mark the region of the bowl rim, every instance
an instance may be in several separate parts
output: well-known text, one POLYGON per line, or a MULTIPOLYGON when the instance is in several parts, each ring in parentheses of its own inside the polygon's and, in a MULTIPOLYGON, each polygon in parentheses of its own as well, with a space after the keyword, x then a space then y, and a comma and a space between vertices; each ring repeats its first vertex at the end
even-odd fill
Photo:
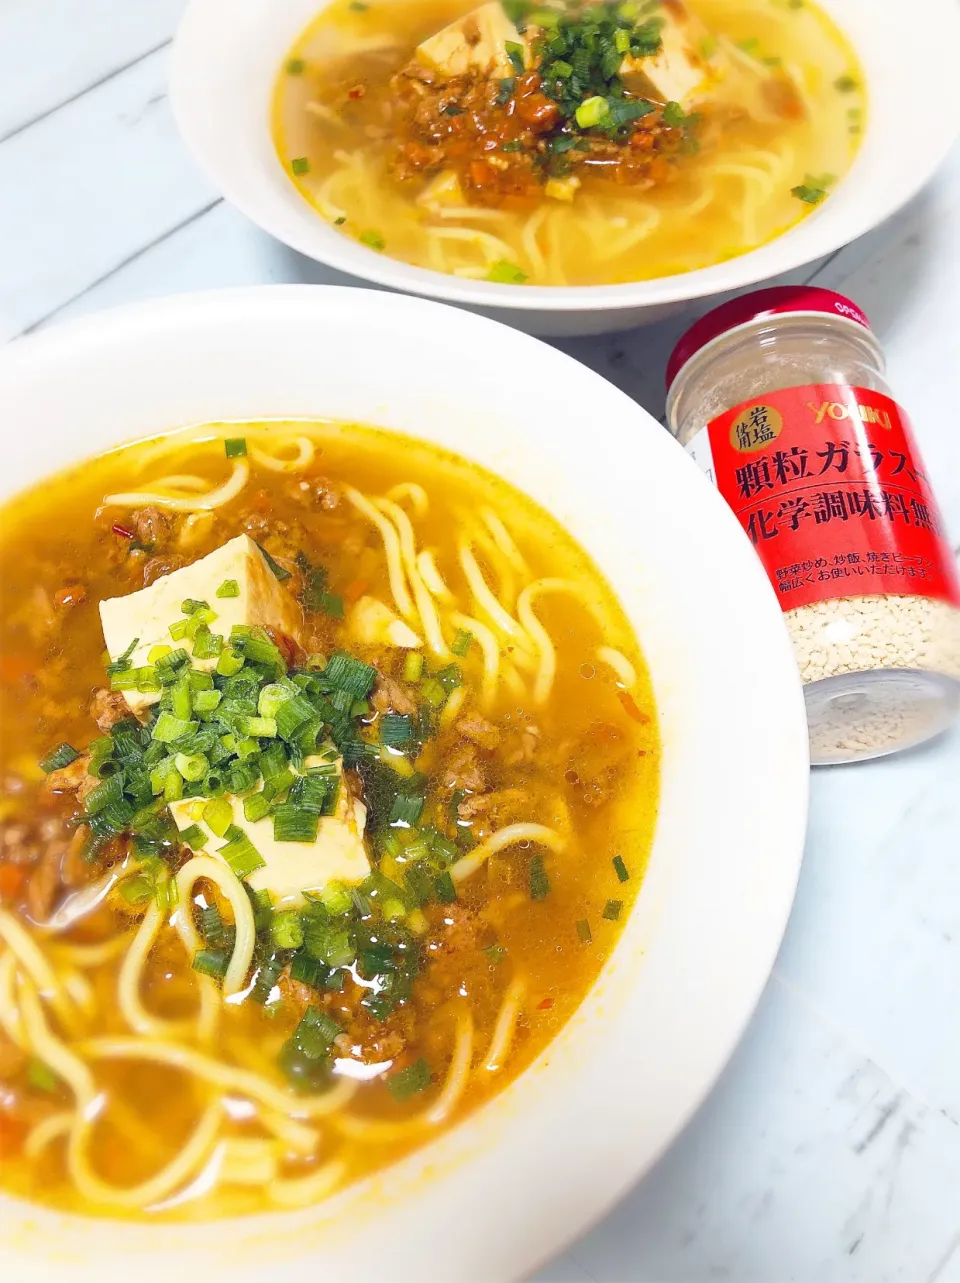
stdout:
MULTIPOLYGON (((874 126, 872 105, 866 132, 850 168, 831 199, 772 240, 734 258, 685 273, 613 285, 566 286, 510 285, 455 277, 389 257, 337 232, 314 210, 309 224, 282 223, 259 203, 258 194, 236 178, 218 150, 207 145, 197 111, 199 79, 210 64, 205 29, 226 0, 189 0, 174 37, 170 77, 170 96, 176 124, 191 155, 229 203, 267 233, 304 256, 363 281, 425 297, 478 308, 497 308, 527 313, 611 313, 681 304, 735 290, 750 288, 771 277, 797 269, 832 254, 889 219, 918 194, 935 173, 960 134, 960 113, 934 113, 925 136, 924 163, 912 167, 906 183, 902 165, 894 169, 894 178, 857 203, 855 213, 837 216, 835 200, 855 188, 863 154, 874 126)), ((914 0, 915 6, 931 11, 919 21, 943 31, 945 44, 960 45, 960 10, 952 0, 914 0)), ((277 163, 277 172, 304 207, 309 204, 277 163)), ((884 89, 873 78, 867 88, 871 104, 884 89)), ((817 0, 843 26, 833 11, 837 0, 817 0)), ((263 126, 275 159, 267 119, 263 126)), ((318 0, 316 13, 332 1, 318 0)), ((249 7, 266 0, 240 0, 249 7)))
MULTIPOLYGON (((668 451, 693 479, 697 469, 649 414, 608 381, 547 344, 483 317, 408 296, 328 286, 283 285, 221 290, 166 297, 85 316, 16 341, 0 352, 0 400, 6 387, 34 382, 66 355, 79 370, 101 347, 146 346, 176 332, 186 336, 200 331, 224 341, 234 328, 256 327, 272 318, 308 320, 313 311, 336 316, 339 325, 347 309, 363 310, 416 332, 418 320, 510 347, 521 359, 525 352, 545 365, 576 372, 579 398, 593 391, 602 409, 620 413, 649 436, 652 455, 668 451)), ((777 602, 746 540, 739 542, 739 527, 719 495, 704 483, 701 502, 712 511, 710 522, 728 531, 724 538, 755 600, 749 613, 767 621, 768 662, 776 673, 776 727, 783 740, 778 752, 789 765, 777 787, 777 821, 781 826, 772 876, 773 902, 764 904, 762 938, 755 941, 747 974, 739 975, 731 985, 737 1017, 712 1036, 708 1068, 657 1148, 648 1150, 639 1163, 634 1156, 621 1157, 615 1180, 601 1193, 594 1191, 586 1214, 553 1227, 535 1252, 527 1252, 520 1268, 526 1272, 567 1245, 571 1239, 602 1217, 634 1182, 654 1165, 703 1103, 735 1051, 766 986, 792 906, 802 856, 809 783, 806 727, 798 678, 787 680, 792 660, 785 626, 776 628, 777 602)), ((57 1261, 43 1279, 88 1279, 107 1254, 89 1263, 57 1261)), ((28 1208, 39 1233, 56 1234, 57 1217, 33 1206, 28 1208)), ((30 1277, 36 1283, 35 1257, 24 1268, 10 1256, 10 1283, 30 1277)), ((234 1220, 197 1226, 221 1244, 234 1220)), ((484 1118, 511 1092, 513 1084, 470 1116, 484 1118)), ((251 1283, 263 1277, 249 1262, 232 1277, 251 1283)), ((92 1225, 119 1230, 123 1223, 99 1220, 92 1225)), ((563 1029, 547 1047, 552 1051, 565 1036, 563 1029)), ((295 1271, 292 1277, 298 1282, 316 1276, 295 1271)), ((769 694, 771 668, 763 669, 769 694)), ((127 1222, 140 1234, 144 1222, 127 1222)), ((142 1277, 155 1278, 146 1262, 142 1277)), ((172 1249, 166 1261, 183 1259, 172 1249)), ((29 445, 33 457, 43 447, 29 445)))

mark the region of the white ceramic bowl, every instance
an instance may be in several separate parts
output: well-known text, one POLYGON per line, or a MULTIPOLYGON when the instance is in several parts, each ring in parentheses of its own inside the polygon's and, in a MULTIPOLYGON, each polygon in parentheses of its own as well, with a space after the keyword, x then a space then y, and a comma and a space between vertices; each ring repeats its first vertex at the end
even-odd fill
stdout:
POLYGON ((402 263, 342 235, 326 223, 293 186, 276 155, 270 136, 269 111, 274 81, 292 41, 328 0, 190 0, 175 42, 171 90, 177 121, 193 154, 222 193, 259 226, 304 255, 373 283, 465 305, 538 334, 551 335, 598 333, 650 321, 677 310, 682 303, 740 289, 824 257, 884 221, 918 191, 940 164, 958 132, 956 51, 960 44, 960 7, 955 0, 913 0, 906 10, 900 0, 818 0, 850 36, 865 69, 869 96, 868 129, 859 155, 848 177, 821 207, 782 237, 742 257, 690 273, 627 285, 565 288, 502 285, 465 280, 402 263))
POLYGON ((137 436, 212 418, 326 416, 367 422, 410 433, 461 452, 508 479, 550 509, 589 550, 612 584, 638 633, 653 675, 663 737, 662 799, 649 874, 619 944, 578 1014, 534 1066, 492 1103, 419 1153, 311 1211, 195 1226, 150 1226, 72 1219, 0 1200, 0 1253, 4 1283, 96 1283, 135 1264, 138 1283, 165 1283, 188 1274, 211 1283, 244 1283, 282 1276, 289 1283, 376 1280, 495 1283, 521 1275, 576 1236, 653 1163, 703 1100, 745 1027, 771 968, 791 904, 804 838, 808 765, 802 694, 781 611, 752 548, 724 503, 676 443, 645 412, 597 375, 537 341, 471 314, 402 296, 331 288, 275 287, 174 298, 95 316, 13 344, 0 353, 0 421, 8 427, 0 497, 59 467, 137 436))

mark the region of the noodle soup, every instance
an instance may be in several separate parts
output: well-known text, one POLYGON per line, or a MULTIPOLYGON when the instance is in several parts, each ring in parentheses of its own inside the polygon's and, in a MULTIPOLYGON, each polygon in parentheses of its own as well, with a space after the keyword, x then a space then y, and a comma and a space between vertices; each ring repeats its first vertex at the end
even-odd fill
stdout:
POLYGON ((274 107, 274 143, 288 175, 322 218, 370 248, 422 267, 471 279, 563 286, 625 283, 692 271, 745 253, 781 235, 823 201, 851 166, 864 128, 865 92, 856 55, 828 16, 810 0, 657 0, 646 3, 569 4, 515 0, 472 7, 463 0, 335 0, 296 42, 278 78, 274 107))
POLYGON ((495 477, 430 447, 352 425, 223 424, 122 448, 24 494, 5 508, 0 549, 2 686, 0 690, 0 1185, 25 1198, 90 1214, 202 1218, 311 1204, 424 1143, 502 1089, 542 1051, 575 1010, 608 958, 642 881, 655 823, 659 769, 657 719, 642 655, 616 600, 586 555, 548 515, 495 477))

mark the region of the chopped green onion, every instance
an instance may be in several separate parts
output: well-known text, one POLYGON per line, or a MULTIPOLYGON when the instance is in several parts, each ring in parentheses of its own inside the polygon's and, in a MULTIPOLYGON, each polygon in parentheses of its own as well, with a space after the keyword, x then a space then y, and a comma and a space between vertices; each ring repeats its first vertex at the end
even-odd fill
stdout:
POLYGON ((285 71, 290 75, 300 75, 305 71, 306 64, 303 59, 295 58, 290 58, 285 65, 285 71))
POLYGON ((84 805, 87 815, 96 815, 106 807, 109 803, 121 800, 123 795, 122 780, 121 775, 111 775, 94 788, 87 794, 84 805))
POLYGON ((245 438, 228 438, 224 440, 225 452, 226 457, 230 459, 247 456, 247 443, 245 438))
POLYGON ((250 795, 243 800, 243 810, 245 819, 250 823, 254 823, 266 817, 271 809, 271 801, 261 792, 250 795))
POLYGON ((525 69, 525 50, 523 44, 512 41, 505 41, 504 45, 506 53, 517 76, 523 76, 525 69))
POLYGON ((27 1069, 27 1080, 30 1087, 49 1094, 53 1093, 58 1089, 60 1080, 51 1068, 43 1061, 36 1057, 31 1057, 27 1069))
POLYGON ((291 577, 291 572, 287 570, 277 562, 265 548, 259 543, 256 544, 262 554, 270 569, 278 581, 282 582, 291 577))
POLYGON ((224 977, 229 966, 231 954, 227 950, 206 948, 200 950, 195 954, 192 965, 194 970, 204 975, 219 979, 224 977))
POLYGON ((273 811, 274 839, 278 842, 291 842, 312 843, 316 841, 319 827, 319 817, 315 812, 304 810, 293 803, 280 803, 273 811))
POLYGON ((353 903, 348 890, 338 882, 332 882, 327 884, 320 893, 321 902, 326 910, 333 916, 341 916, 349 912, 353 903))
POLYGON ((63 742, 42 759, 39 764, 42 771, 47 774, 65 767, 71 764, 78 759, 80 755, 70 744, 63 742))
POLYGON ((630 35, 628 30, 621 28, 614 32, 614 40, 615 46, 618 52, 624 55, 629 54, 630 48, 630 35))
POLYGON ((361 232, 358 238, 360 242, 375 251, 383 251, 386 243, 382 235, 378 232, 372 229, 368 229, 361 232))
POLYGON ((496 943, 484 949, 484 952, 492 964, 496 965, 506 957, 507 950, 501 945, 496 943))
POLYGON ((855 91, 859 87, 857 80, 849 74, 846 74, 841 76, 834 81, 834 88, 841 93, 847 93, 855 91))
POLYGON ((243 879, 253 872, 265 866, 266 862, 245 833, 232 824, 225 835, 231 840, 217 851, 223 857, 237 877, 243 879))
POLYGON ((216 904, 211 904, 200 909, 200 933, 207 944, 216 946, 224 943, 227 938, 227 932, 218 908, 216 904))
POLYGON ((310 167, 308 157, 299 157, 291 159, 291 169, 294 175, 301 176, 309 172, 310 167))
POLYGON ((196 632, 193 639, 193 654, 195 659, 216 658, 221 654, 224 646, 224 639, 220 634, 214 633, 204 623, 196 632))
POLYGON ((122 882, 119 887, 119 893, 126 902, 132 905, 142 904, 150 900, 154 895, 154 885, 147 877, 139 875, 122 882))
POLYGON ((621 883, 628 881, 630 877, 629 872, 621 856, 618 855, 613 858, 612 862, 618 878, 621 883))
POLYGON ((538 854, 532 857, 529 870, 530 882, 530 895, 533 900, 538 901, 545 899, 551 888, 542 855, 538 854))
POLYGON ((487 280, 494 283, 502 283, 519 285, 525 283, 528 277, 517 265, 505 260, 498 260, 492 264, 487 274, 487 280))
POLYGON ((232 598, 236 598, 240 596, 240 588, 237 580, 233 579, 226 579, 219 587, 216 591, 216 597, 221 599, 232 598))
POLYGON ((181 613, 185 615, 190 616, 201 610, 209 609, 209 603, 204 600, 192 599, 187 598, 181 604, 181 613))
POLYGON ((409 715, 403 714, 386 714, 380 719, 380 743, 389 747, 400 747, 410 744, 414 738, 413 718, 409 715))
POLYGON ((582 943, 587 944, 591 943, 592 939, 592 933, 588 920, 579 920, 576 924, 576 929, 578 937, 582 943))
POLYGON ((431 1071, 426 1061, 422 1057, 413 1064, 390 1075, 385 1082, 395 1101, 403 1102, 413 1095, 425 1089, 431 1083, 431 1071))
POLYGON ((276 947, 282 949, 297 949, 303 944, 303 933, 297 912, 293 910, 286 910, 274 915, 270 928, 271 940, 276 947))
POLYGON ((687 114, 679 103, 674 101, 669 101, 664 107, 662 113, 662 119, 664 124, 672 128, 681 128, 687 119, 687 114))
POLYGON ((207 774, 209 767, 207 760, 202 754, 194 754, 176 753, 175 758, 175 765, 177 770, 184 779, 191 782, 199 781, 207 774))
POLYGON ((134 638, 125 651, 114 661, 107 664, 105 670, 108 675, 123 672, 128 670, 131 658, 139 642, 140 638, 134 638))
POLYGON ((575 115, 577 124, 583 129, 591 128, 602 125, 611 112, 608 102, 603 96, 595 95, 584 100, 576 110, 575 115))
POLYGON ((162 711, 153 726, 153 738, 162 743, 170 743, 187 735, 195 733, 199 726, 198 722, 179 717, 167 711, 162 711))
POLYGON ((451 645, 451 652, 459 657, 464 657, 468 652, 473 644, 474 638, 472 633, 466 630, 460 630, 457 633, 451 645))
POLYGON ((604 919, 612 921, 617 921, 620 917, 623 907, 623 902, 619 900, 615 900, 611 899, 606 902, 602 914, 604 919))
POLYGON ((243 655, 229 645, 221 652, 216 665, 216 671, 220 676, 229 677, 236 675, 243 667, 245 661, 243 655))
POLYGON ((203 829, 196 822, 180 832, 179 837, 181 843, 195 850, 201 849, 206 845, 207 839, 203 829))
POLYGON ((826 199, 827 193, 824 189, 805 184, 801 184, 791 189, 791 194, 807 204, 816 205, 826 199))
POLYGON ((262 738, 275 738, 277 734, 277 722, 275 718, 247 716, 239 719, 241 733, 246 736, 262 738))
POLYGON ((233 823, 233 809, 230 802, 222 798, 217 798, 209 801, 203 806, 203 821, 217 837, 224 837, 233 823))
POLYGON ((457 899, 456 887, 449 872, 445 870, 435 876, 434 884, 438 901, 443 904, 454 903, 457 899))
POLYGON ((416 651, 408 651, 405 656, 404 663, 403 676, 404 680, 411 683, 419 681, 423 671, 424 663, 424 658, 422 654, 416 651))
POLYGON ((355 699, 363 699, 368 695, 376 679, 376 671, 374 667, 343 652, 336 652, 331 657, 323 673, 323 678, 335 690, 340 690, 349 694, 355 699))
POLYGON ((217 690, 201 690, 196 692, 193 698, 193 709, 198 713, 210 713, 217 709, 222 699, 222 692, 217 690))

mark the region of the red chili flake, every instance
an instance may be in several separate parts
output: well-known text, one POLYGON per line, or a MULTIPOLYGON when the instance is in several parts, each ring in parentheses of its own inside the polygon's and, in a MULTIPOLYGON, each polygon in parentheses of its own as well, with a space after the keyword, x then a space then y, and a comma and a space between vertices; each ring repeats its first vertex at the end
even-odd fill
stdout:
POLYGON ((356 100, 362 98, 365 94, 365 87, 362 85, 356 85, 349 90, 347 94, 348 98, 352 100, 356 100))
POLYGON ((131 540, 135 537, 134 532, 118 523, 114 523, 111 528, 113 533, 119 537, 131 540))
POLYGON ((640 710, 630 694, 626 691, 620 690, 616 693, 626 713, 634 720, 642 725, 649 723, 649 716, 644 713, 640 710))
POLYGON ((554 1004, 554 999, 549 997, 544 999, 537 1004, 537 1010, 550 1010, 554 1004))

